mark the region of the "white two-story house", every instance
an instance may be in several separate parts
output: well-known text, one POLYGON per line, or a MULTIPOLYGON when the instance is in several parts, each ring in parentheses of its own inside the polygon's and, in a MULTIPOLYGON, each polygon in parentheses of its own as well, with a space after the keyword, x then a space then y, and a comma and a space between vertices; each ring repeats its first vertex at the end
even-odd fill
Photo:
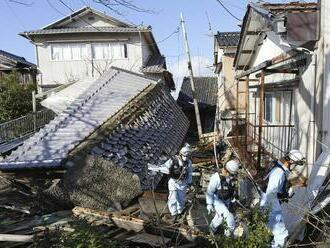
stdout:
POLYGON ((112 66, 114 66, 138 73, 145 74, 164 80, 171 88, 175 88, 171 75, 166 69, 165 57, 161 55, 150 26, 138 26, 125 23, 89 7, 85 7, 73 13, 40 29, 20 33, 20 35, 28 39, 31 43, 35 45, 36 59, 36 63, 41 73, 38 79, 39 90, 44 91, 65 84, 86 80, 93 81, 105 72, 112 66))

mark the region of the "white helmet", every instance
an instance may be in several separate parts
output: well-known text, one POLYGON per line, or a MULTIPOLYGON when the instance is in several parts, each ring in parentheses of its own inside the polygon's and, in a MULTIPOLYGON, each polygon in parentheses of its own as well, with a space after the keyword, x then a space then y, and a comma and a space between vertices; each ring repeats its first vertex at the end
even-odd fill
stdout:
POLYGON ((293 161, 299 165, 303 165, 303 164, 305 160, 305 158, 303 154, 298 150, 294 149, 295 150, 291 150, 287 155, 288 158, 293 161))
POLYGON ((185 143, 185 145, 181 148, 180 153, 181 155, 186 156, 190 156, 192 152, 192 150, 191 146, 187 143, 185 143))
POLYGON ((230 174, 236 174, 239 168, 240 164, 237 160, 231 160, 227 162, 225 166, 225 167, 230 174))

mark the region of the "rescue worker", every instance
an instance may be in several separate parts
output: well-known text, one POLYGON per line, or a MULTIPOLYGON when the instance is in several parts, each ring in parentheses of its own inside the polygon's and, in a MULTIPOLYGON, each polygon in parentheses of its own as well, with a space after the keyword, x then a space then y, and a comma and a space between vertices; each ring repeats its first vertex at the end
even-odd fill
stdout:
POLYGON ((162 165, 154 167, 156 166, 149 165, 149 170, 163 173, 169 175, 168 188, 169 192, 168 201, 168 208, 171 215, 168 219, 170 221, 175 221, 182 213, 184 209, 186 201, 186 193, 188 188, 192 186, 192 163, 190 158, 192 151, 191 147, 187 142, 180 151, 178 156, 171 158, 162 165))
POLYGON ((211 232, 215 233, 220 225, 224 222, 226 223, 227 227, 225 231, 225 236, 230 236, 234 230, 236 225, 234 216, 229 210, 230 204, 233 202, 237 195, 236 181, 235 178, 240 165, 237 160, 231 160, 226 163, 224 168, 219 172, 214 173, 211 177, 208 186, 206 194, 206 198, 207 208, 209 214, 215 213, 215 215, 211 222, 210 226, 211 232))
POLYGON ((305 161, 303 154, 298 150, 291 150, 286 156, 281 159, 274 162, 274 166, 271 170, 266 177, 268 180, 266 192, 262 196, 260 206, 269 210, 269 214, 268 227, 272 230, 273 236, 272 247, 284 247, 288 236, 288 231, 283 220, 282 210, 281 203, 289 201, 287 200, 293 196, 292 191, 288 189, 288 177, 290 173, 295 167, 297 165, 303 165, 305 161))

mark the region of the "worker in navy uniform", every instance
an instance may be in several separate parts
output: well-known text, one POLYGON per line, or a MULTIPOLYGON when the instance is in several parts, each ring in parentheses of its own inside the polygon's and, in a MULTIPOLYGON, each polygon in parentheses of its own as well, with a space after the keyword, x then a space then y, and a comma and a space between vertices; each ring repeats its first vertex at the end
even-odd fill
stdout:
POLYGON ((192 150, 190 145, 186 143, 182 148, 177 156, 172 157, 162 165, 158 166, 149 165, 148 169, 154 171, 163 173, 169 175, 168 188, 169 192, 168 201, 168 208, 170 212, 171 216, 171 220, 176 220, 183 212, 185 207, 186 201, 186 195, 187 191, 192 185, 192 163, 190 158, 191 156, 192 150))
POLYGON ((305 159, 302 153, 298 150, 291 150, 286 156, 279 160, 275 161, 273 167, 266 177, 266 181, 268 179, 266 191, 262 196, 260 206, 270 211, 269 214, 269 218, 268 227, 272 230, 273 236, 272 247, 284 247, 288 236, 288 231, 283 220, 283 217, 281 204, 288 201, 288 199, 292 197, 292 192, 288 186, 288 177, 290 173, 296 165, 302 165, 305 163, 305 159))

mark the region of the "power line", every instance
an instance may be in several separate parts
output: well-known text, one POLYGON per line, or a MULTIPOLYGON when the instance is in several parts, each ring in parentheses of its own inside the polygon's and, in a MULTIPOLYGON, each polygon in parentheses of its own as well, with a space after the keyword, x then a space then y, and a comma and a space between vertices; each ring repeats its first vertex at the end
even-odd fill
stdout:
MULTIPOLYGON (((141 45, 130 44, 133 45, 138 46, 142 46, 149 47, 151 45, 157 45, 163 42, 164 42, 173 36, 174 34, 179 33, 180 29, 180 26, 178 26, 175 30, 166 37, 160 40, 153 43, 149 43, 148 45, 139 44, 141 45)), ((77 17, 91 27, 95 29, 100 32, 106 32, 96 27, 84 19, 82 18, 78 15, 77 17)), ((72 12, 74 12, 74 10, 67 4, 62 0, 60 0, 58 1, 72 12)), ((61 14, 64 16, 67 16, 63 14, 61 14)))
POLYGON ((233 14, 224 4, 221 0, 216 0, 224 9, 226 12, 234 18, 239 21, 241 21, 241 19, 240 19, 233 14))

